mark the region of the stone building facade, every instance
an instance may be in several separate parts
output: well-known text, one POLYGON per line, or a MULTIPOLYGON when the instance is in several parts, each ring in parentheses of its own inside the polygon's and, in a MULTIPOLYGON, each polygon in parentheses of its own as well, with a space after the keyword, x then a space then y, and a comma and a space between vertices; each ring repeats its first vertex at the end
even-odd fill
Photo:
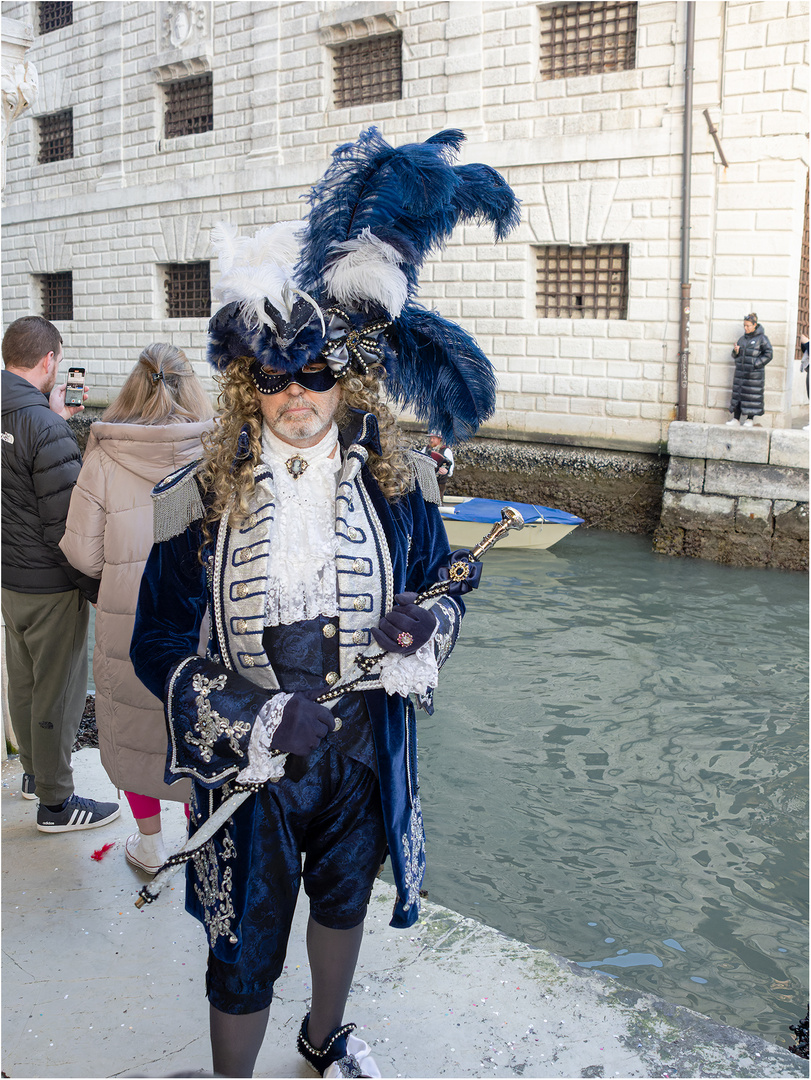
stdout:
MULTIPOLYGON (((43 309, 42 292, 49 282, 71 289, 72 307, 58 321, 69 360, 86 364, 94 404, 113 396, 145 343, 166 339, 183 348, 204 375, 206 313, 168 315, 166 280, 175 270, 209 260, 209 228, 226 218, 245 231, 306 212, 302 196, 323 171, 333 147, 374 123, 393 144, 419 140, 445 127, 460 127, 469 137, 461 160, 487 162, 502 171, 523 202, 523 223, 507 243, 494 247, 487 229, 461 228, 422 276, 422 301, 464 324, 491 357, 499 378, 498 408, 485 436, 648 453, 661 449, 675 415, 680 306, 680 234, 686 2, 557 5, 516 0, 371 0, 347 5, 324 0, 197 2, 76 2, 70 24, 40 31, 41 9, 68 7, 20 1, 3 3, 3 15, 34 24, 30 58, 39 73, 40 95, 33 112, 18 120, 8 138, 2 250, 4 322, 43 309), (402 78, 391 99, 346 105, 339 58, 378 42, 396 49, 402 78), (556 28, 566 8, 588 13, 585 31, 610 70, 561 76, 554 65, 568 46, 556 28), (210 95, 210 129, 187 133, 167 129, 170 87, 198 78, 210 95), (596 260, 618 254, 625 264, 596 286, 621 304, 609 318, 592 310, 577 253, 597 247, 596 260), (43 161, 43 121, 71 114, 72 157, 43 161), (604 8, 620 20, 620 44, 606 37, 604 8), (565 294, 565 306, 549 307, 548 281, 565 294)), ((804 424, 807 397, 796 358, 808 168, 807 115, 808 2, 701 0, 697 7, 694 81, 691 228, 692 299, 687 420, 701 424, 725 421, 732 371, 730 352, 744 314, 755 308, 775 348, 767 376, 765 428, 804 424)))

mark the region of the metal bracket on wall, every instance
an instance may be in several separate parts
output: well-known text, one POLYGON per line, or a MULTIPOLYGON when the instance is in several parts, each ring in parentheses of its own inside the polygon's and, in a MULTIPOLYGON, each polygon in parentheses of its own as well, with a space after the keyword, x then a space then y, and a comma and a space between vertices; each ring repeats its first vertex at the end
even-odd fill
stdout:
POLYGON ((723 152, 717 133, 717 129, 710 118, 709 110, 705 108, 703 114, 706 120, 709 132, 713 139, 724 168, 728 168, 728 163, 723 152))

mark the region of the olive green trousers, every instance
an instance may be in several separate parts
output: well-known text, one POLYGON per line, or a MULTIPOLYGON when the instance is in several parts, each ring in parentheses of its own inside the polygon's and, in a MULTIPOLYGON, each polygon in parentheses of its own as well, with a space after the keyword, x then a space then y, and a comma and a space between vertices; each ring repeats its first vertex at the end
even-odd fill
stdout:
POLYGON ((35 776, 37 797, 46 805, 58 805, 73 793, 71 753, 86 701, 88 682, 87 640, 90 605, 78 590, 46 594, 19 593, 3 588, 1 592, 5 635, 9 712, 24 771, 35 776))

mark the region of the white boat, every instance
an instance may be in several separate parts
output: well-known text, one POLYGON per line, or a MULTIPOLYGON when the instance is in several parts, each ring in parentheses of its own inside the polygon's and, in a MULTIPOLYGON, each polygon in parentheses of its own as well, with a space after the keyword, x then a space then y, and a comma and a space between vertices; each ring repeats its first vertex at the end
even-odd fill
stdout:
POLYGON ((495 546, 495 550, 506 548, 547 549, 583 523, 583 519, 563 511, 539 505, 483 499, 463 496, 447 496, 439 509, 443 519, 451 548, 471 548, 481 541, 491 525, 501 520, 502 507, 511 506, 521 514, 525 523, 522 529, 511 529, 495 546))

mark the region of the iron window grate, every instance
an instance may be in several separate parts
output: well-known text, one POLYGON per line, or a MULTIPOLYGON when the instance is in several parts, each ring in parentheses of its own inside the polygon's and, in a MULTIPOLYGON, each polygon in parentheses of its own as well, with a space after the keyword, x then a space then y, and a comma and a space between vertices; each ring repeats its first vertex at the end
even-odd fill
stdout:
POLYGON ((73 120, 72 108, 63 111, 38 118, 39 138, 39 145, 38 164, 70 159, 74 157, 73 120))
POLYGON ((165 269, 165 287, 167 314, 168 318, 209 318, 211 313, 210 282, 210 262, 201 262, 181 264, 169 264, 165 269))
POLYGON ((213 130, 213 84, 212 73, 208 72, 201 75, 166 84, 165 89, 165 111, 164 126, 166 139, 213 130))
POLYGON ((42 35, 73 23, 73 2, 41 2, 38 7, 39 27, 39 33, 42 35))
POLYGON ((536 247, 536 315, 542 318, 606 319, 623 320, 627 318, 629 249, 627 244, 606 244, 586 247, 572 247, 563 245, 536 247))
POLYGON ((40 275, 41 300, 43 317, 51 321, 69 321, 73 319, 72 271, 40 275))
POLYGON ((631 69, 635 67, 637 2, 611 2, 580 2, 549 5, 541 8, 540 66, 542 79, 548 80, 631 69))
POLYGON ((335 108, 339 108, 402 99, 402 36, 398 34, 372 38, 339 46, 334 49, 333 91, 335 108))

